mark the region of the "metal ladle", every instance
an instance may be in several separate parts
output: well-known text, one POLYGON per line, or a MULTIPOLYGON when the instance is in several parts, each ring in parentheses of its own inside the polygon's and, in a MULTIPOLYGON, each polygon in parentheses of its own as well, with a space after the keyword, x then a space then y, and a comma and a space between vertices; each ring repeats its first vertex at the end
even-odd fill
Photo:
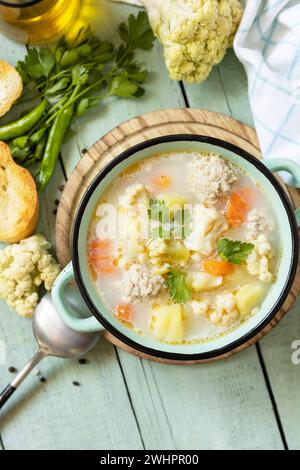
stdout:
POLYGON ((46 294, 42 299, 37 307, 33 320, 33 332, 39 347, 38 351, 24 368, 15 378, 3 391, 0 395, 0 410, 7 401, 41 360, 48 356, 63 358, 74 358, 82 356, 93 348, 100 338, 99 332, 93 333, 83 333, 71 330, 62 320, 52 303, 50 294, 46 294))

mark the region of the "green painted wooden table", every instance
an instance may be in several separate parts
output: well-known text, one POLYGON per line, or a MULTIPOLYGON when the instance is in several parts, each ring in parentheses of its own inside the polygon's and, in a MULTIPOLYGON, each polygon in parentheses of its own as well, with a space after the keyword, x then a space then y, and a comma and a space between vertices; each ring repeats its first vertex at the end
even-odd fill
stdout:
MULTIPOLYGON (((248 449, 300 449, 300 367, 292 364, 292 343, 300 338, 299 302, 276 329, 256 346, 226 361, 200 366, 171 366, 139 360, 103 341, 86 357, 87 364, 48 358, 39 366, 40 373, 48 380, 41 384, 39 376, 33 374, 1 413, 0 424, 0 448, 7 449, 248 449), (74 381, 80 382, 80 386, 73 386, 74 381)), ((252 121, 247 98, 247 86, 244 71, 231 51, 203 85, 183 86, 168 79, 160 47, 157 43, 152 52, 147 56, 148 66, 152 71, 145 97, 138 101, 117 100, 94 110, 77 125, 77 135, 63 150, 63 156, 54 177, 41 202, 40 230, 53 242, 56 204, 60 197, 60 188, 80 158, 81 150, 90 146, 102 135, 121 122, 143 113, 163 108, 188 106, 208 109, 224 113, 251 125, 252 121)), ((0 366, 0 384, 4 387, 13 376, 8 370, 9 366, 21 368, 34 351, 35 345, 32 337, 30 320, 20 318, 0 302, 0 341, 6 344, 7 362, 0 366)), ((23 56, 26 48, 0 36, 0 56, 13 64, 23 56)), ((114 5, 113 12, 116 22, 126 17, 135 7, 114 5)))

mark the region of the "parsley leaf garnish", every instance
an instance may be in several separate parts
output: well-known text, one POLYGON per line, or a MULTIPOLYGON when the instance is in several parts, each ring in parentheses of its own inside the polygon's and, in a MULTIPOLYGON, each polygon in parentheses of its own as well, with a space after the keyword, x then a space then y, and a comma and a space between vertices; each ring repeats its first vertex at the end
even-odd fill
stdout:
POLYGON ((126 73, 122 73, 124 74, 114 77, 113 79, 110 86, 110 94, 116 96, 122 97, 129 98, 135 97, 139 89, 139 85, 128 79, 126 73))
POLYGON ((24 62, 19 61, 17 66, 17 70, 20 71, 22 76, 23 76, 22 72, 26 74, 28 78, 29 77, 35 80, 44 77, 48 77, 52 71, 55 65, 55 58, 52 52, 49 48, 44 47, 36 50, 36 48, 29 49, 25 58, 24 62))
POLYGON ((140 12, 136 17, 132 14, 130 15, 127 23, 121 23, 119 27, 119 33, 122 40, 126 43, 132 48, 138 48, 146 50, 150 50, 152 48, 155 37, 152 31, 149 27, 149 23, 147 15, 145 12, 140 12))
POLYGON ((184 303, 191 299, 191 293, 189 288, 186 282, 186 274, 183 272, 173 268, 171 268, 167 274, 166 283, 167 288, 169 289, 169 293, 172 300, 176 303, 184 303))
POLYGON ((240 265, 246 259, 253 249, 254 245, 250 243, 247 243, 239 241, 235 241, 224 238, 224 239, 219 240, 217 244, 217 248, 218 256, 222 259, 231 263, 240 265))
POLYGON ((88 82, 89 76, 89 71, 86 65, 76 65, 72 70, 72 85, 74 86, 79 85, 77 86, 83 85, 88 82))

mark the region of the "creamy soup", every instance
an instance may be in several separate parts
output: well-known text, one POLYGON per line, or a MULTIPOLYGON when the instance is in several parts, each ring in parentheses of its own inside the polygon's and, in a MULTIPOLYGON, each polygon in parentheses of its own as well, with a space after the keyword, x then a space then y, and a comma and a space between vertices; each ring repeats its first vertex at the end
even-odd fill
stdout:
POLYGON ((206 341, 229 332, 258 312, 275 278, 278 259, 278 242, 276 238, 275 218, 268 200, 261 188, 238 167, 233 165, 220 155, 205 153, 181 152, 155 155, 131 167, 115 179, 99 200, 90 225, 87 250, 91 274, 103 303, 119 321, 143 335, 150 335, 163 342, 179 344, 206 341))

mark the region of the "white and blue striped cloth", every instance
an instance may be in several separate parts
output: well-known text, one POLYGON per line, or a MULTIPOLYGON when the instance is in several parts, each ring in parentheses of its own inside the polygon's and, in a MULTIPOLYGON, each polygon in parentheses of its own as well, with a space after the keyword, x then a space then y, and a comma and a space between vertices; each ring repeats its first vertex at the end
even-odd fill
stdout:
POLYGON ((265 158, 283 157, 292 159, 300 163, 300 4, 299 0, 248 0, 240 27, 236 36, 234 46, 236 54, 245 67, 248 78, 250 104, 263 154, 265 158))

